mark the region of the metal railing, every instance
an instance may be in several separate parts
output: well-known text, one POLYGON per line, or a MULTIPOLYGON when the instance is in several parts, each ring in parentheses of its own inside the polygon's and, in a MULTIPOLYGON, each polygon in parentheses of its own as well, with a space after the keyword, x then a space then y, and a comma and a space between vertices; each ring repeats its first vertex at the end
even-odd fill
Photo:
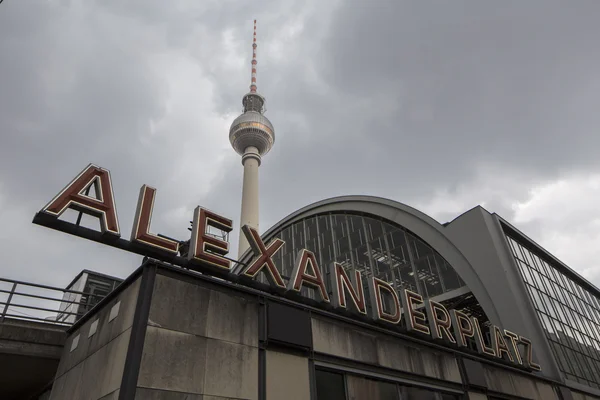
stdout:
POLYGON ((0 278, 0 306, 2 310, 0 317, 0 323, 9 322, 6 320, 34 321, 63 326, 70 326, 102 299, 105 295, 94 294, 16 280, 0 278), (72 301, 71 297, 77 299, 72 301))

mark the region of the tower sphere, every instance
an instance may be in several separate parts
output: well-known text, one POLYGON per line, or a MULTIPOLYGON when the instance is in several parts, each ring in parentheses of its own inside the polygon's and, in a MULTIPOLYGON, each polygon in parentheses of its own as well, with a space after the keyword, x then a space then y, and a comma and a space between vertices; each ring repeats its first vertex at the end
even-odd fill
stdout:
POLYGON ((273 126, 269 120, 262 114, 258 111, 247 111, 234 120, 230 128, 229 137, 231 145, 238 154, 243 155, 245 151, 249 147, 256 147, 261 156, 269 152, 273 145, 275 140, 275 135, 273 126))

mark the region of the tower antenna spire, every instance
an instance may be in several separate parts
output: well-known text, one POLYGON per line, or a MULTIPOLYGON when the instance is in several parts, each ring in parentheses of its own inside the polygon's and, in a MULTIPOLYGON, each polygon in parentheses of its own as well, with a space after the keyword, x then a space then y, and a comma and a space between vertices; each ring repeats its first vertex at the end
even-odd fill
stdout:
POLYGON ((251 68, 251 79, 250 92, 252 93, 256 93, 257 89, 256 80, 256 68, 257 64, 256 53, 257 45, 256 24, 256 20, 255 18, 254 23, 253 42, 252 45, 253 51, 252 55, 251 68))

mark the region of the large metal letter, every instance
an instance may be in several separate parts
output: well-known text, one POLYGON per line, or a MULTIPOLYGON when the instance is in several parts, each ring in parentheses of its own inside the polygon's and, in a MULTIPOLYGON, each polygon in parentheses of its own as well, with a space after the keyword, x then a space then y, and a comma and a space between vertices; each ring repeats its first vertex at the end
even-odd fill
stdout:
POLYGON ((508 337, 512 345, 512 351, 516 360, 516 361, 519 365, 523 364, 521 355, 518 347, 519 335, 505 329, 504 332, 506 337, 508 337))
POLYGON ((375 277, 372 277, 368 282, 371 301, 372 318, 376 320, 381 320, 389 322, 393 324, 398 324, 401 319, 401 312, 399 299, 395 291, 391 285, 386 282, 375 277), (389 312, 385 311, 383 304, 382 293, 382 289, 388 293, 391 297, 393 303, 392 307, 394 309, 389 312))
POLYGON ((522 336, 519 337, 519 342, 525 345, 525 354, 524 365, 529 368, 536 371, 541 371, 541 366, 533 361, 533 355, 532 344, 530 340, 522 336))
POLYGON ((275 285, 280 288, 287 288, 283 280, 272 259, 273 255, 286 243, 278 238, 273 239, 268 245, 265 245, 257 231, 248 225, 243 225, 242 230, 254 254, 254 259, 249 266, 245 268, 240 274, 254 279, 260 271, 264 271, 271 285, 275 285))
POLYGON ((444 340, 444 334, 450 343, 456 344, 456 340, 452 334, 450 329, 452 324, 450 315, 447 309, 440 303, 430 300, 425 300, 425 307, 432 337, 439 340, 444 340))
POLYGON ((137 207, 132 229, 131 237, 131 241, 157 249, 165 251, 172 254, 177 254, 179 249, 179 242, 174 240, 159 236, 150 232, 150 228, 156 192, 156 189, 143 184, 140 190, 137 207))
POLYGON ((296 263, 290 279, 288 283, 288 290, 300 292, 303 282, 318 290, 323 301, 329 303, 330 300, 317 263, 315 254, 305 249, 302 249, 297 256, 296 263))
MULTIPOLYGON (((477 348, 480 353, 496 357, 496 353, 493 347, 489 347, 486 345, 481 326, 477 318, 472 317, 473 325, 475 332, 476 340, 476 344, 477 348)), ((494 347, 493 343, 490 344, 494 347)))
POLYGON ((451 319, 454 332, 457 339, 457 345, 460 347, 468 347, 467 338, 473 338, 475 334, 474 328, 469 316, 462 312, 452 309, 450 312, 451 319))
POLYGON ((190 248, 188 254, 188 259, 191 260, 209 264, 217 268, 229 270, 231 261, 223 257, 229 252, 229 243, 214 236, 207 234, 207 228, 210 226, 229 233, 232 229, 232 221, 200 207, 197 207, 194 212, 194 216, 192 224, 192 233, 190 243, 190 248))
POLYGON ((502 353, 505 353, 510 361, 514 363, 514 359, 506 342, 505 338, 501 329, 495 325, 490 326, 491 340, 491 344, 495 351, 497 357, 502 359, 503 357, 502 353))
POLYGON ((366 314, 366 309, 365 298, 362 283, 362 276, 359 270, 354 270, 353 279, 349 278, 341 263, 333 262, 330 268, 330 280, 333 293, 332 303, 334 307, 338 307, 347 309, 346 293, 349 293, 355 309, 362 314, 366 314))
POLYGON ((426 323, 426 317, 424 313, 414 309, 414 306, 417 302, 423 304, 423 299, 421 295, 404 288, 401 298, 405 321, 408 331, 416 331, 426 335, 430 335, 430 330, 426 323))
POLYGON ((115 205, 110 174, 108 170, 90 164, 53 199, 41 210, 44 213, 54 216, 58 218, 69 208, 100 218, 101 232, 110 234, 120 237, 120 233, 118 220, 115 205), (94 198, 85 194, 84 191, 92 186, 93 185, 98 198, 94 198))

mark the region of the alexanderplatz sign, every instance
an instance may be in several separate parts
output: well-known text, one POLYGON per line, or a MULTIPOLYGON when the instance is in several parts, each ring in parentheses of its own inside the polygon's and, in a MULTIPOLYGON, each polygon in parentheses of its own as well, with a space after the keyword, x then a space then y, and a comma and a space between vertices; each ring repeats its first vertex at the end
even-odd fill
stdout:
POLYGON ((276 238, 265 244, 256 230, 248 226, 241 227, 253 250, 253 260, 241 269, 232 269, 232 259, 227 258, 230 243, 208 232, 211 228, 229 232, 234 228, 231 220, 201 207, 195 208, 192 224, 192 230, 187 257, 179 256, 181 242, 151 232, 151 222, 156 190, 146 185, 141 187, 135 216, 129 241, 122 239, 109 171, 91 164, 80 173, 35 216, 34 223, 150 257, 164 260, 183 267, 270 292, 299 301, 315 303, 299 293, 304 286, 315 290, 318 306, 344 313, 441 342, 459 349, 467 350, 469 340, 474 340, 479 354, 533 371, 541 371, 540 366, 534 362, 532 344, 529 339, 494 325, 490 326, 490 340, 486 343, 480 321, 460 311, 447 308, 439 302, 425 299, 419 294, 404 288, 398 293, 390 284, 375 277, 363 276, 358 270, 349 275, 342 265, 334 262, 329 267, 329 277, 333 294, 328 293, 314 253, 305 249, 299 250, 290 279, 286 283, 274 264, 273 257, 286 243, 276 238), (99 218, 101 230, 97 231, 58 219, 69 208, 99 218), (268 286, 255 280, 261 273, 268 279, 268 286), (363 280, 367 280, 368 294, 363 293, 363 280), (96 198, 88 195, 91 186, 95 188, 96 198))

